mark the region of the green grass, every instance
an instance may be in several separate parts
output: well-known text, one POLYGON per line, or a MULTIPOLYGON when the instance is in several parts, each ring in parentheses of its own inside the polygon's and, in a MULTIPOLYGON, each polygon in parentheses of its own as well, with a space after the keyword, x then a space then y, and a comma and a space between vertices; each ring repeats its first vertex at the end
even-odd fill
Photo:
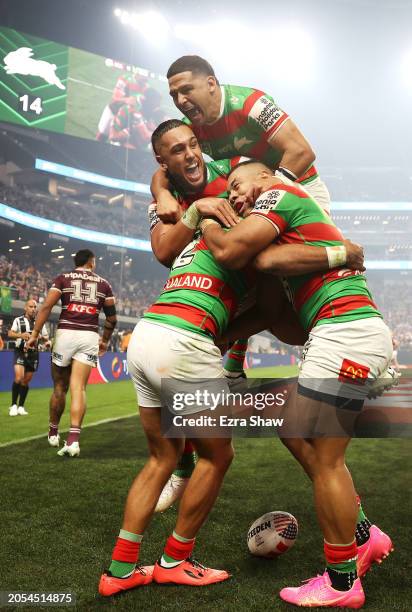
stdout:
MULTIPOLYGON (((315 518, 310 486, 300 467, 276 439, 235 439, 236 457, 225 481, 219 500, 198 537, 196 552, 199 559, 214 567, 225 567, 234 574, 229 582, 204 588, 147 586, 106 601, 96 593, 100 572, 108 565, 115 538, 121 523, 124 502, 130 483, 146 459, 146 445, 138 416, 96 426, 82 432, 82 456, 77 460, 60 459, 43 438, 0 449, 0 460, 2 480, 0 568, 0 590, 62 591, 70 590, 77 594, 77 610, 88 612, 93 610, 192 611, 285 610, 293 609, 279 600, 277 593, 285 585, 296 584, 323 568, 322 539, 315 518), (246 533, 251 522, 265 512, 276 509, 289 511, 298 518, 300 531, 295 548, 275 561, 263 561, 249 556, 246 545, 246 533)), ((353 440, 348 455, 348 460, 368 516, 393 536, 396 551, 380 568, 376 567, 363 581, 367 597, 367 612, 409 611, 412 592, 410 585, 410 539, 411 441, 398 440, 353 440)), ((135 406, 132 384, 128 382, 91 386, 88 390, 89 409, 85 424, 102 419, 133 413, 135 406)), ((1 436, 16 439, 44 432, 47 425, 47 402, 50 390, 29 392, 30 417, 2 418, 0 428, 9 421, 9 433, 1 436)), ((149 563, 157 558, 176 518, 175 508, 154 517, 142 547, 142 562, 149 563)), ((0 394, 3 415, 9 403, 8 394, 0 394)))

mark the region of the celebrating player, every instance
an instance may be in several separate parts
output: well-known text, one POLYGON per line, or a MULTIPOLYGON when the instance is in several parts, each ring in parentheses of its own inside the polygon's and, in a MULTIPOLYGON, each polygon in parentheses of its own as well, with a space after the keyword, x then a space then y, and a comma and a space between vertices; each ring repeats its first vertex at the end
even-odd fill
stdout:
POLYGON ((148 89, 148 82, 146 77, 136 74, 126 74, 119 77, 114 88, 111 101, 104 109, 100 118, 96 138, 97 140, 105 142, 109 139, 111 126, 114 119, 120 109, 124 105, 133 108, 141 104, 140 100, 148 89))
MULTIPOLYGON (((220 85, 210 64, 199 56, 184 56, 173 62, 167 73, 170 93, 176 106, 187 118, 201 145, 203 151, 214 159, 220 159, 240 155, 259 159, 289 178, 304 186, 323 208, 329 212, 330 198, 327 188, 320 178, 314 166, 315 154, 307 141, 286 112, 279 108, 270 96, 256 89, 231 85, 220 85)), ((159 203, 159 215, 163 220, 171 219, 176 212, 168 201, 159 203)))
MULTIPOLYGON (((178 218, 195 200, 197 213, 201 215, 213 214, 228 228, 237 224, 238 219, 224 199, 227 195, 227 177, 232 168, 244 158, 236 157, 231 160, 204 162, 198 141, 191 128, 179 120, 173 119, 165 122, 158 126, 152 136, 152 146, 160 167, 152 184, 153 194, 156 200, 169 201, 170 205, 178 207, 178 218), (211 204, 204 198, 215 196, 223 199, 211 204)), ((160 222, 157 212, 157 203, 150 206, 151 224, 151 243, 154 254, 161 263, 169 266, 174 259, 193 238, 195 230, 180 222, 176 224, 160 222)), ((193 448, 188 441, 176 470, 162 492, 156 507, 157 512, 165 510, 181 496, 194 467, 193 448)), ((226 376, 236 379, 243 371, 243 360, 247 345, 247 340, 238 340, 229 351, 225 369, 226 376)), ((316 269, 320 269, 323 264, 329 265, 325 249, 305 249, 308 265, 314 264, 316 269)), ((357 246, 347 241, 347 257, 354 269, 361 264, 359 257, 362 253, 357 246)), ((285 257, 284 265, 289 258, 289 246, 276 251, 276 258, 285 257)))
POLYGON ((79 440, 82 422, 86 411, 86 387, 92 367, 97 366, 97 357, 105 352, 117 320, 116 315, 115 302, 110 284, 94 272, 96 265, 94 253, 87 248, 78 251, 74 257, 75 270, 61 274, 55 278, 39 313, 26 346, 30 348, 35 347, 42 327, 49 316, 54 305, 60 300, 62 307, 52 353, 52 374, 54 388, 50 401, 50 424, 48 439, 50 446, 58 447, 60 439, 58 431, 59 422, 65 408, 66 395, 69 388, 71 395, 69 436, 63 447, 57 454, 61 456, 75 457, 80 454, 79 440), (99 339, 99 314, 102 308, 106 317, 102 339, 99 339))
MULTIPOLYGON (((198 460, 181 500, 175 530, 168 539, 162 556, 155 566, 137 567, 140 545, 162 489, 170 477, 183 450, 183 439, 163 436, 161 426, 161 412, 166 406, 162 391, 162 380, 180 381, 180 388, 185 382, 203 379, 216 380, 222 394, 230 391, 224 373, 221 354, 214 342, 225 330, 255 278, 251 271, 229 271, 216 261, 202 240, 194 235, 202 214, 212 215, 215 204, 217 217, 229 226, 234 226, 232 215, 226 217, 226 202, 205 200, 194 201, 176 225, 167 227, 157 217, 155 209, 151 208, 151 228, 154 251, 167 234, 188 243, 173 262, 168 280, 162 293, 136 326, 128 348, 128 367, 136 389, 141 422, 148 440, 150 457, 132 485, 127 499, 122 528, 115 546, 110 567, 100 578, 99 593, 107 596, 151 582, 182 584, 198 586, 226 580, 230 576, 226 571, 207 568, 191 559, 196 535, 216 500, 222 481, 234 455, 230 438, 193 438, 198 460)), ((199 146, 189 127, 171 123, 154 133, 154 149, 173 176, 188 187, 204 188, 207 180, 199 146)), ((327 253, 324 248, 286 246, 280 247, 279 271, 286 274, 292 269, 285 251, 296 261, 293 272, 329 268, 327 253)), ((272 309, 263 325, 271 322, 281 329, 290 311, 284 293, 278 290, 271 299, 272 309)), ((205 405, 184 406, 184 416, 207 411, 205 405)))
MULTIPOLYGON (((29 338, 35 322, 37 307, 37 302, 33 299, 26 301, 24 315, 15 318, 8 333, 8 337, 15 340, 14 361, 14 371, 15 375, 12 387, 12 404, 8 411, 10 416, 24 415, 28 414, 24 406, 29 390, 29 384, 35 372, 38 369, 39 353, 36 347, 29 350, 25 350, 25 343, 29 338)), ((47 328, 43 325, 40 329, 41 333, 38 341, 43 342, 48 340, 47 328)))
MULTIPOLYGON (((296 397, 284 419, 297 419, 298 425, 313 420, 317 427, 321 416, 332 421, 332 406, 344 406, 342 419, 354 419, 368 393, 368 381, 378 380, 379 385, 393 384, 392 374, 387 370, 392 354, 391 335, 373 301, 364 276, 358 272, 342 267, 325 274, 315 273, 288 278, 288 292, 303 327, 310 332, 300 369, 296 397)), ((305 432, 300 440, 296 429, 284 442, 301 464, 312 480, 318 517, 323 532, 326 569, 323 574, 310 580, 302 587, 282 589, 281 599, 300 606, 324 606, 357 608, 363 605, 364 595, 359 577, 364 575, 374 561, 379 561, 392 551, 391 538, 370 523, 358 505, 352 479, 345 463, 345 452, 350 439, 346 429, 335 434, 342 437, 332 437, 327 428, 318 432, 322 437, 309 436, 305 432)), ((247 218, 228 232, 224 232, 217 222, 209 218, 201 222, 205 242, 219 263, 233 269, 241 268, 257 256, 256 265, 261 272, 272 272, 271 252, 260 252, 276 240, 281 243, 324 245, 331 259, 339 259, 343 237, 329 217, 307 193, 287 179, 272 175, 273 171, 259 161, 251 161, 239 165, 229 176, 230 201, 238 212, 247 218)))

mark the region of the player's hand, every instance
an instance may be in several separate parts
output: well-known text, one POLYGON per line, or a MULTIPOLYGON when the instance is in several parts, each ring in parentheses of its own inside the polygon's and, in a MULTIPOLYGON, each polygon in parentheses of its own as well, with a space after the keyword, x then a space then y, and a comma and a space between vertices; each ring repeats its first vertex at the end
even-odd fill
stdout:
POLYGON ((230 228, 236 226, 240 220, 239 218, 227 200, 220 198, 207 197, 196 201, 196 208, 203 217, 214 217, 226 227, 230 228))
POLYGON ((179 203, 171 198, 166 201, 157 200, 157 205, 156 209, 157 215, 162 222, 168 224, 175 224, 181 217, 182 212, 179 203))
POLYGON ((346 265, 349 269, 356 270, 365 271, 366 269, 364 265, 364 252, 362 246, 345 239, 343 242, 346 249, 347 254, 346 261, 346 265))
POLYGON ((98 356, 100 357, 106 353, 108 344, 107 342, 103 341, 103 339, 99 339, 99 347, 98 356))
POLYGON ((26 340, 24 347, 24 350, 27 351, 27 350, 36 348, 38 341, 38 339, 31 335, 27 333, 25 335, 29 336, 28 337, 26 340))
POLYGON ((21 338, 25 341, 29 340, 29 339, 31 335, 29 332, 25 332, 21 334, 21 338))

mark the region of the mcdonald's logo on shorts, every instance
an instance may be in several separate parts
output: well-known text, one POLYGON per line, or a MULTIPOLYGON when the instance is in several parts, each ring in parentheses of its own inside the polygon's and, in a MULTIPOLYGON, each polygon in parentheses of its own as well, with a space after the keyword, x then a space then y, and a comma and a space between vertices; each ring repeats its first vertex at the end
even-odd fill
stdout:
POLYGON ((368 376, 369 371, 370 373, 370 368, 364 365, 355 362, 348 359, 343 359, 341 367, 339 374, 339 381, 343 382, 347 382, 357 384, 364 384, 368 376))

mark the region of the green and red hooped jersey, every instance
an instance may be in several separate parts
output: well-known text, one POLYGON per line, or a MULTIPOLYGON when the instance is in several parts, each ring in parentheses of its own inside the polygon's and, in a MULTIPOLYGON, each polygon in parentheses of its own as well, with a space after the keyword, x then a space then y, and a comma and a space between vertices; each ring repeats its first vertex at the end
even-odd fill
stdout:
MULTIPOLYGON (((316 325, 346 322, 374 316, 381 316, 374 303, 363 274, 343 267, 323 273, 314 273, 286 278, 284 283, 287 294, 297 312, 302 325, 308 331, 316 325)), ((305 192, 298 187, 282 184, 270 189, 259 196, 251 213, 265 218, 275 226, 279 233, 278 242, 284 244, 303 244, 322 247, 341 245, 344 237, 324 210, 305 192)))
MULTIPOLYGON (((203 152, 216 160, 240 155, 258 159, 262 161, 271 167, 276 167, 281 159, 281 153, 272 148, 269 143, 271 139, 289 118, 288 114, 281 109, 274 101, 272 97, 261 91, 252 88, 230 85, 221 85, 222 101, 219 118, 212 124, 200 126, 193 125, 186 117, 182 120, 190 125, 201 145, 203 152)), ((315 168, 312 164, 297 181, 304 184, 314 180, 318 175, 315 168)))
POLYGON ((216 338, 224 331, 235 314, 241 301, 253 283, 253 272, 229 270, 218 264, 209 250, 203 238, 197 238, 184 248, 182 252, 174 261, 167 281, 160 296, 144 315, 144 319, 155 321, 211 338, 216 338))
MULTIPOLYGON (((227 185, 227 177, 230 172, 237 164, 246 159, 240 156, 237 156, 231 159, 226 159, 215 161, 205 163, 207 175, 207 182, 202 191, 195 194, 187 195, 183 195, 177 191, 173 191, 173 194, 184 211, 195 201, 205 197, 213 197, 228 198, 227 185)), ((151 232, 160 220, 157 215, 156 210, 156 204, 152 203, 148 209, 150 228, 151 232)))

